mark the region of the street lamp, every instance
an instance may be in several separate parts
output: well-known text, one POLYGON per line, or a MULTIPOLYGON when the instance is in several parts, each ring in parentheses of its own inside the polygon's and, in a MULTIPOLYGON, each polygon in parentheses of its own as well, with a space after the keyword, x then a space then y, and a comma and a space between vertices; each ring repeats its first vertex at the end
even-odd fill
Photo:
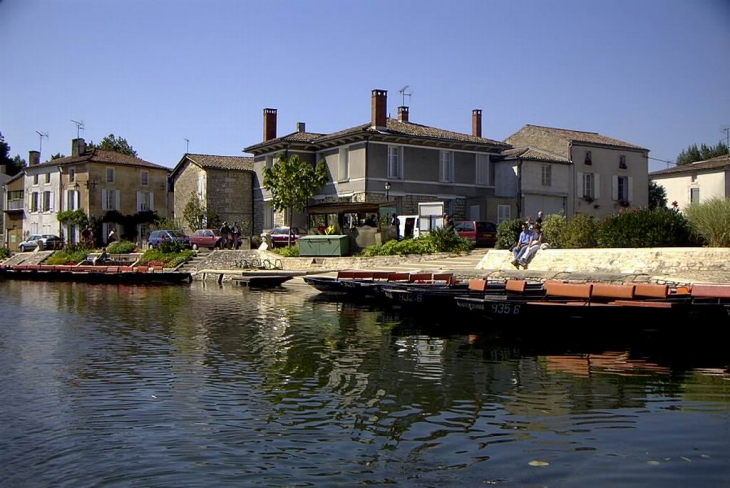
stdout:
POLYGON ((386 201, 389 201, 389 192, 391 188, 391 186, 389 182, 387 180, 385 183, 385 195, 386 201))

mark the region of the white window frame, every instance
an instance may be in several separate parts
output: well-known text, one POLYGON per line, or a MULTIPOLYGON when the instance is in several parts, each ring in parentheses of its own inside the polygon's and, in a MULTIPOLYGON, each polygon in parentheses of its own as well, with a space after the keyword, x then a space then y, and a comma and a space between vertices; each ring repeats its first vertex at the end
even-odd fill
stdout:
POLYGON ((80 209, 80 192, 77 190, 68 190, 66 194, 66 210, 72 211, 80 209))
POLYGON ((270 154, 265 157, 265 167, 272 168, 278 159, 278 155, 276 154, 270 154))
POLYGON ((69 181, 71 182, 75 182, 76 170, 75 168, 70 168, 69 171, 69 181))
POLYGON ((600 179, 599 174, 595 173, 586 173, 578 172, 576 180, 577 186, 576 190, 578 198, 591 197, 594 201, 600 197, 599 186, 600 179))
POLYGON ((441 182, 449 183, 453 183, 454 179, 454 152, 446 150, 440 150, 439 153, 440 179, 441 182))
POLYGON ((511 219, 511 205, 497 205, 497 225, 504 221, 511 219))
POLYGON ((54 196, 52 191, 44 191, 42 195, 42 212, 52 212, 54 207, 54 196))
POLYGON ((269 200, 264 204, 263 215, 263 229, 273 229, 274 225, 274 211, 269 200))
POLYGON ((475 183, 478 185, 489 185, 490 157, 488 154, 477 154, 475 163, 476 165, 475 183))
POLYGON ((690 187, 689 201, 691 204, 694 203, 700 203, 700 188, 698 187, 690 187))
POLYGON ((147 191, 137 191, 137 212, 154 211, 154 193, 147 191))
POLYGON ((30 196, 30 212, 35 213, 39 212, 40 206, 40 201, 41 201, 39 192, 32 192, 30 196))
POLYGON ((120 194, 119 190, 110 190, 102 189, 102 210, 108 211, 113 210, 119 210, 121 205, 120 198, 120 194))
POLYGON ((197 184, 197 196, 201 203, 205 203, 205 185, 206 179, 204 174, 200 174, 198 175, 197 184))
POLYGON ((140 185, 143 186, 148 187, 149 185, 149 172, 147 171, 140 171, 140 185))
POLYGON ((106 182, 109 183, 114 183, 115 181, 115 168, 110 167, 106 167, 106 182))
POLYGON ((387 157, 388 166, 387 171, 389 179, 395 179, 399 180, 403 178, 404 150, 403 146, 393 145, 388 145, 388 159, 387 157))
POLYGON ((338 162, 338 181, 345 181, 349 180, 349 146, 339 147, 338 162))
POLYGON ((49 173, 45 173, 45 183, 48 184, 51 182, 51 174, 49 173))
POLYGON ((553 185, 551 184, 552 178, 552 165, 546 164, 547 165, 542 165, 541 170, 541 180, 542 186, 546 186, 549 187, 553 185))
POLYGON ((629 203, 632 199, 633 181, 633 177, 614 175, 612 183, 612 198, 614 201, 618 201, 622 200, 629 203))
POLYGON ((34 174, 33 177, 33 185, 36 186, 39 184, 39 176, 38 174, 34 174))

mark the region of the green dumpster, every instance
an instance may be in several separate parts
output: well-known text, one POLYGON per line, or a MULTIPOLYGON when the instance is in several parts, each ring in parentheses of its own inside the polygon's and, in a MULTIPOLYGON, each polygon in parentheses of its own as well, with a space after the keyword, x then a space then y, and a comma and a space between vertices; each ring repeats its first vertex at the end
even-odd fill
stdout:
POLYGON ((349 254, 349 236, 345 235, 310 235, 302 237, 298 240, 299 252, 299 256, 345 256, 349 254))

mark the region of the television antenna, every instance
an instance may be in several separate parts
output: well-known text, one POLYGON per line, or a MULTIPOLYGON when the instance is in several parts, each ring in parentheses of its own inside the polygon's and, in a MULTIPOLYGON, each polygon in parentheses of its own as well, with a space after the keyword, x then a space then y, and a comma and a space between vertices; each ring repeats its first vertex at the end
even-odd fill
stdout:
POLYGON ((408 88, 409 90, 409 85, 405 85, 402 89, 398 90, 402 97, 402 106, 406 106, 405 103, 405 98, 406 96, 411 97, 412 93, 412 90, 411 92, 407 92, 408 88))
POLYGON ((42 141, 44 137, 48 138, 49 136, 50 135, 46 132, 36 131, 36 132, 39 136, 40 139, 39 152, 42 153, 42 141))
POLYGON ((186 153, 189 153, 189 140, 188 138, 184 138, 184 139, 186 142, 186 153))
POLYGON ((726 141, 726 145, 730 150, 730 125, 729 125, 722 127, 722 129, 720 130, 725 131, 727 143, 726 141))
POLYGON ((84 130, 84 122, 82 121, 71 120, 77 127, 77 138, 81 137, 80 136, 80 130, 84 130))

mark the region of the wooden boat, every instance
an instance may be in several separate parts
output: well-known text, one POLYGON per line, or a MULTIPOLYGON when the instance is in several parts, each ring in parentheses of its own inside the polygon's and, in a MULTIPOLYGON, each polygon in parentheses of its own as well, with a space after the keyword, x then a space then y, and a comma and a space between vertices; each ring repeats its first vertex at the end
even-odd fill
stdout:
POLYGON ((591 319, 602 325, 618 328, 626 326, 659 324, 663 321, 675 323, 679 320, 706 319, 716 319, 722 321, 730 321, 730 285, 696 285, 674 289, 664 285, 645 283, 637 284, 573 283, 549 281, 544 284, 542 293, 523 296, 518 293, 508 294, 487 294, 481 297, 459 296, 455 298, 458 307, 495 321, 509 321, 523 325, 547 324, 550 320, 579 319, 591 319))
POLYGON ((305 282, 322 293, 333 296, 350 298, 350 299, 373 298, 379 296, 379 286, 386 283, 403 282, 407 282, 412 279, 410 273, 379 271, 351 270, 338 271, 336 277, 316 275, 306 276, 303 278, 305 282))
POLYGON ((192 278, 190 273, 167 271, 158 266, 104 266, 82 265, 43 265, 21 264, 21 265, 0 266, 0 277, 7 279, 42 281, 68 281, 90 283, 135 284, 189 284, 192 278))
POLYGON ((278 274, 244 275, 239 278, 235 278, 234 280, 237 284, 251 288, 269 288, 281 286, 285 282, 290 280, 293 278, 293 274, 288 274, 280 273, 278 274))

